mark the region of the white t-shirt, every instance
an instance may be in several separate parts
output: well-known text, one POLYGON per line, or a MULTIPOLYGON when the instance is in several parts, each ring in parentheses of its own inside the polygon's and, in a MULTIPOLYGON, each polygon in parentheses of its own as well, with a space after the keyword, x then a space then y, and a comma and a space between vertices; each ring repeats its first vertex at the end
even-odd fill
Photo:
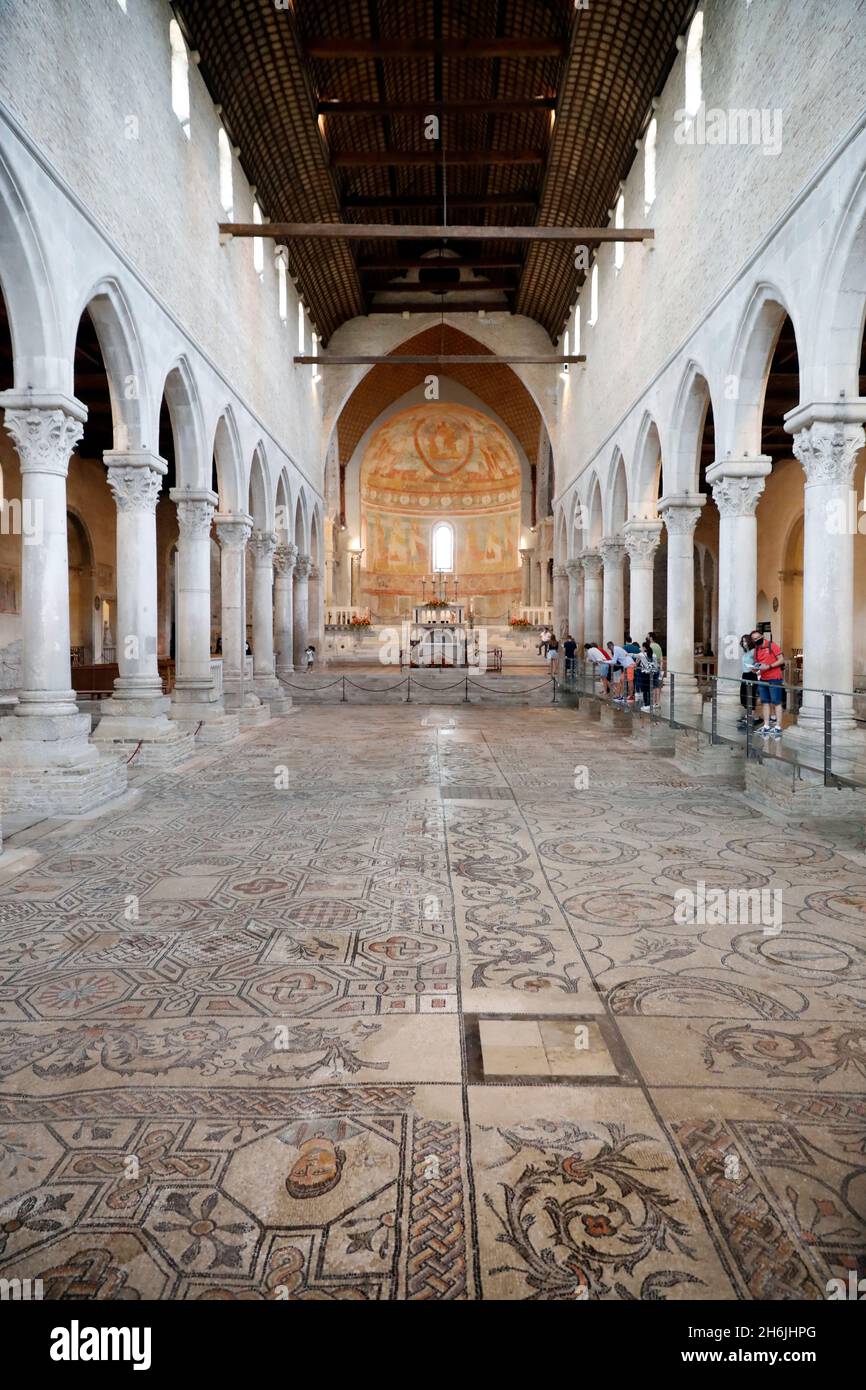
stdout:
POLYGON ((613 658, 614 662, 623 668, 628 669, 634 666, 634 657, 629 653, 621 645, 614 645, 613 650, 613 658))
POLYGON ((592 647, 586 652, 587 659, 596 664, 608 664, 610 660, 598 647, 592 647))

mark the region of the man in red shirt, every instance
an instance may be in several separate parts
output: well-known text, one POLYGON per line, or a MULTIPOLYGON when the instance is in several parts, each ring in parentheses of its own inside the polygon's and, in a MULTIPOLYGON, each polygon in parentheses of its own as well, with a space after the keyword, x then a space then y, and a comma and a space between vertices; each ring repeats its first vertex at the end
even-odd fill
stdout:
POLYGON ((781 712, 783 697, 783 669, 785 658, 781 648, 772 641, 771 632, 755 632, 752 636, 757 640, 753 652, 755 667, 758 673, 758 698, 763 702, 764 724, 760 732, 764 736, 772 736, 777 739, 781 738, 781 712))

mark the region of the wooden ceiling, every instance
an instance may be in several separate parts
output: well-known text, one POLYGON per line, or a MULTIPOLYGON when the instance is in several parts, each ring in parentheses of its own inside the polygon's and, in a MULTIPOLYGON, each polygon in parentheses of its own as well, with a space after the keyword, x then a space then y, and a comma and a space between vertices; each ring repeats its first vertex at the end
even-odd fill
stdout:
MULTIPOLYGON (((178 0, 177 13, 261 205, 271 221, 494 225, 605 225, 650 110, 676 56, 675 42, 696 7, 696 0, 593 0, 585 10, 570 0, 288 0, 286 9, 269 0, 178 0), (425 139, 425 116, 439 115, 439 140, 425 139)), ((297 241, 290 248, 291 266, 324 343, 344 320, 373 311, 503 309, 529 315, 558 339, 581 281, 569 243, 496 243, 493 249, 466 239, 448 242, 448 257, 435 262, 442 242, 297 241)))

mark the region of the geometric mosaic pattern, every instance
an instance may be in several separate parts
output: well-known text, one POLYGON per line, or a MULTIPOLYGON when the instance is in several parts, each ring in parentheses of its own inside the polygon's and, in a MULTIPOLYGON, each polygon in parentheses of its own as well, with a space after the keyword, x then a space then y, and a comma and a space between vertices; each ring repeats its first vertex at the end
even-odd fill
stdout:
POLYGON ((180 770, 134 772, 127 801, 92 819, 48 823, 7 842, 0 876, 0 1277, 42 1278, 47 1299, 823 1299, 827 1281, 857 1268, 866 1247, 866 863, 861 836, 768 819, 730 788, 711 788, 572 710, 303 707, 180 770), (680 921, 677 890, 698 885, 773 893, 780 921, 680 921))

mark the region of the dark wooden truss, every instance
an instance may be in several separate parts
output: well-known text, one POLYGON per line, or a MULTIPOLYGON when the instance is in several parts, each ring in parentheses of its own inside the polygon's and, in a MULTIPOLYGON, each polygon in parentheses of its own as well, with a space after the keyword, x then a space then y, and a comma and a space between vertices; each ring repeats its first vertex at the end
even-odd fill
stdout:
POLYGON ((268 0, 177 0, 176 10, 199 65, 266 215, 273 221, 301 224, 432 225, 427 237, 311 237, 289 242, 290 263, 323 341, 345 320, 378 307, 412 258, 422 259, 442 244, 436 225, 460 223, 447 240, 453 260, 470 280, 490 254, 478 230, 515 228, 497 247, 518 272, 501 305, 538 320, 557 340, 583 277, 565 240, 526 241, 517 228, 607 227, 619 183, 628 171, 655 97, 665 80, 697 0, 596 0, 584 10, 569 0, 323 0, 296 0, 286 9, 268 0), (425 117, 438 116, 439 140, 425 139, 425 117))

